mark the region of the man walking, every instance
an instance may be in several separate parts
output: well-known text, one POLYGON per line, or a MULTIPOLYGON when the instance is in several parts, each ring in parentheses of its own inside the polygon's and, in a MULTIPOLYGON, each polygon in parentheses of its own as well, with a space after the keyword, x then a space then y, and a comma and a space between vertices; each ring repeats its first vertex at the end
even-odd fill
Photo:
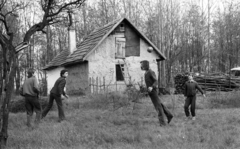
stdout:
POLYGON ((163 104, 158 96, 157 89, 157 81, 156 76, 154 71, 149 68, 149 62, 146 60, 140 62, 141 64, 141 69, 145 71, 145 76, 144 74, 145 82, 146 86, 148 90, 148 93, 156 110, 158 113, 158 117, 160 125, 161 126, 165 126, 166 124, 166 123, 164 119, 164 113, 166 116, 169 124, 173 117, 173 115, 171 113, 164 104, 163 104))
POLYGON ((184 95, 186 98, 184 106, 185 116, 186 114, 187 119, 190 119, 189 107, 191 104, 191 110, 192 120, 196 120, 195 108, 196 104, 196 90, 199 90, 205 98, 205 94, 204 94, 202 89, 201 88, 198 84, 198 83, 194 81, 192 76, 190 74, 188 77, 189 80, 185 83, 184 88, 184 95))
POLYGON ((65 70, 61 70, 60 74, 60 78, 58 78, 50 92, 49 102, 47 106, 43 111, 42 116, 42 118, 44 118, 52 107, 54 99, 55 99, 58 109, 58 118, 59 116, 58 122, 65 120, 65 116, 63 108, 62 100, 64 97, 68 98, 64 90, 64 88, 66 84, 66 78, 68 75, 68 74, 67 70, 63 69, 65 70))
POLYGON ((37 80, 34 74, 35 73, 34 69, 29 69, 27 73, 28 75, 26 80, 25 80, 23 85, 21 89, 20 88, 21 95, 25 97, 25 104, 27 115, 27 125, 28 127, 32 127, 31 120, 32 120, 33 112, 34 111, 36 112, 36 116, 35 123, 37 127, 40 122, 41 116, 41 107, 38 96, 39 95, 39 91, 38 84, 37 80))

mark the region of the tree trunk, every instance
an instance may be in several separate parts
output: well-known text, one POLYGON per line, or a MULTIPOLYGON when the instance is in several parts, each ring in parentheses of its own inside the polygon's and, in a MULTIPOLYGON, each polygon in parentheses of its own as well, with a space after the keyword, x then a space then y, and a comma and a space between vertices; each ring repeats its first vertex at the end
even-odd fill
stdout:
MULTIPOLYGON (((15 79, 16 89, 15 94, 18 95, 19 95, 20 83, 21 79, 20 78, 20 72, 19 65, 17 64, 18 67, 16 67, 16 74, 15 79)), ((16 62, 18 63, 18 61, 16 62)))
POLYGON ((8 127, 9 109, 9 101, 10 103, 12 93, 14 88, 13 89, 14 83, 14 79, 16 72, 16 57, 14 48, 11 44, 7 46, 11 48, 7 49, 9 48, 4 49, 9 51, 7 52, 3 52, 6 54, 3 62, 4 62, 4 64, 7 69, 4 70, 3 86, 4 87, 3 90, 2 99, 1 114, 2 119, 0 137, 0 149, 4 149, 6 147, 8 136, 8 127))
MULTIPOLYGON (((1 58, 0 64, 0 99, 2 99, 1 96, 2 96, 3 82, 3 77, 2 79, 3 75, 3 62, 1 58)), ((1 53, 1 57, 2 57, 2 51, 1 53)))

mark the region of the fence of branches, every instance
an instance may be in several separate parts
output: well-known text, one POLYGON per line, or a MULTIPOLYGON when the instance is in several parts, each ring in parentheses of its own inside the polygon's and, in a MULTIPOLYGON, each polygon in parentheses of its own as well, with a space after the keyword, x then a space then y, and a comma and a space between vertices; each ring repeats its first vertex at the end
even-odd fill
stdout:
POLYGON ((106 77, 93 77, 89 78, 89 90, 93 98, 97 98, 97 100, 95 100, 95 104, 100 102, 103 103, 104 101, 105 109, 110 109, 110 111, 122 111, 123 113, 130 112, 128 111, 133 112, 137 105, 141 104, 142 102, 141 98, 142 99, 146 96, 146 92, 142 89, 143 83, 143 78, 141 78, 138 82, 127 80, 129 81, 112 81, 106 80, 106 77))
POLYGON ((108 81, 107 82, 106 77, 90 77, 89 79, 89 83, 90 93, 93 94, 99 94, 113 92, 124 92, 130 89, 134 89, 139 91, 140 93, 140 90, 143 85, 143 76, 138 82, 136 81, 130 81, 132 80, 124 81, 108 81))

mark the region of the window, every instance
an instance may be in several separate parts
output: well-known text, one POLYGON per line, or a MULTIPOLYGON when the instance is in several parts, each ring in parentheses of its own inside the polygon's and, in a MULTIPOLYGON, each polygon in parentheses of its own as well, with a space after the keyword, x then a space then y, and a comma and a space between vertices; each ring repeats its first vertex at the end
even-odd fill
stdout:
POLYGON ((123 76, 124 72, 124 65, 123 64, 119 65, 121 64, 116 64, 116 81, 124 81, 124 74, 123 76))
POLYGON ((115 46, 115 50, 116 48, 115 53, 115 57, 118 58, 125 58, 125 47, 126 39, 125 38, 121 38, 117 37, 116 39, 115 46))
POLYGON ((236 71, 235 74, 235 76, 240 76, 240 71, 236 71))
POLYGON ((120 31, 125 31, 124 24, 120 24, 120 31))

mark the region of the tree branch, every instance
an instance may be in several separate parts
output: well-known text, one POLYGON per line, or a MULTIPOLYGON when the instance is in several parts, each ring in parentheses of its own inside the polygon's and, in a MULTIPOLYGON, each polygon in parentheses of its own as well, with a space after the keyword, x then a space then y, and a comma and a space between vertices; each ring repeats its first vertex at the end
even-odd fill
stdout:
POLYGON ((2 11, 2 9, 6 3, 7 1, 8 0, 3 1, 5 0, 2 0, 0 4, 0 11, 2 11))
POLYGON ((5 45, 8 44, 8 40, 4 35, 0 33, 0 41, 1 45, 5 45))
POLYGON ((67 9, 67 7, 73 5, 77 5, 81 6, 85 1, 86 0, 77 0, 72 2, 66 3, 62 6, 60 6, 59 10, 56 12, 51 14, 50 16, 50 13, 48 17, 52 17, 57 15, 65 9, 67 9))
POLYGON ((66 9, 68 9, 68 7, 76 5, 75 6, 77 7, 82 5, 85 1, 86 0, 77 0, 67 3, 62 4, 60 7, 61 8, 55 8, 58 7, 56 1, 52 0, 48 0, 46 5, 43 0, 41 0, 41 2, 42 8, 45 13, 42 19, 42 21, 34 25, 26 32, 23 42, 29 42, 29 41, 31 37, 35 32, 40 31, 44 32, 44 30, 45 26, 52 25, 57 23, 62 22, 62 21, 58 15, 66 9), (53 9, 59 9, 54 13, 53 9))

